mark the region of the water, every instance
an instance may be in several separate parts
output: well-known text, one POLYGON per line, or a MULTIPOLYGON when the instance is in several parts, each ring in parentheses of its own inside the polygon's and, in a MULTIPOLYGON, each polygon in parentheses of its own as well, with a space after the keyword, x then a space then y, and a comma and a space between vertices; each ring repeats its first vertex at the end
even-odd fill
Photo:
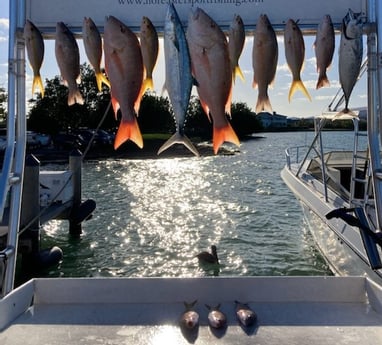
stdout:
MULTIPOLYGON (((313 133, 298 132, 294 133, 265 133, 264 138, 243 142, 239 153, 231 156, 220 156, 131 160, 104 159, 98 162, 86 162, 83 168, 83 198, 93 198, 97 203, 97 208, 92 219, 84 223, 82 239, 69 239, 67 221, 52 221, 44 226, 43 246, 58 245, 64 252, 64 260, 58 268, 48 272, 48 276, 78 277, 87 276, 149 277, 153 276, 176 277, 195 277, 215 274, 200 267, 195 256, 198 252, 209 249, 211 243, 217 246, 221 266, 219 274, 223 276, 302 275, 329 275, 330 271, 315 247, 312 239, 307 231, 299 204, 280 178, 280 172, 285 162, 284 153, 285 147, 310 143, 313 133)), ((351 138, 350 133, 338 133, 338 135, 351 138)))

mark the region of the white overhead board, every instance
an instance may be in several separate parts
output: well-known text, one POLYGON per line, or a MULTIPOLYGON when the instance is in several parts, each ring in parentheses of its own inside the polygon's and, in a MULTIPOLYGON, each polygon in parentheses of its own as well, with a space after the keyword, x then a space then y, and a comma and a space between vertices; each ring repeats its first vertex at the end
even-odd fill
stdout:
MULTIPOLYGON (((312 1, 304 0, 172 0, 181 19, 186 24, 191 9, 199 7, 204 10, 223 28, 228 27, 233 18, 234 14, 239 14, 242 18, 247 29, 253 28, 260 14, 264 13, 268 15, 272 24, 276 28, 282 28, 289 18, 299 21, 299 25, 304 29, 315 29, 323 16, 327 14, 331 15, 333 23, 338 27, 350 7, 355 12, 366 13, 366 0, 316 0, 312 1)), ((91 17, 102 33, 105 16, 112 15, 118 18, 133 30, 139 30, 142 16, 147 16, 160 32, 163 24, 169 0, 26 0, 26 18, 32 21, 44 33, 48 33, 55 29, 56 22, 61 21, 65 23, 74 31, 80 33, 84 16, 91 17)))

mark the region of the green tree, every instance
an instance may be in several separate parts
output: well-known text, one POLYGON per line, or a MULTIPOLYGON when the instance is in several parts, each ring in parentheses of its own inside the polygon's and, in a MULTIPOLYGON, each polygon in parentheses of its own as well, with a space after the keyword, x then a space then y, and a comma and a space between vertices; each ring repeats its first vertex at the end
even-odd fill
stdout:
POLYGON ((6 88, 0 87, 0 122, 4 122, 6 120, 7 114, 7 105, 8 95, 5 89, 6 88))

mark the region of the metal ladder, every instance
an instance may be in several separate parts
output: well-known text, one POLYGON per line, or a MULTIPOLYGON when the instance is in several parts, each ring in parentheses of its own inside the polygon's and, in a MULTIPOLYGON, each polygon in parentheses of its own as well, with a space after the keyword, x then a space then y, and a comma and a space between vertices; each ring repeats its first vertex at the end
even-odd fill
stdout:
POLYGON ((367 137, 367 133, 359 132, 359 118, 353 119, 354 129, 354 143, 353 152, 351 173, 350 188, 350 199, 349 201, 350 207, 364 207, 367 203, 369 198, 370 172, 370 163, 369 150, 363 151, 359 151, 359 138, 363 136, 363 137, 367 137), (362 185, 362 196, 358 192, 356 195, 357 188, 362 185), (360 167, 363 167, 362 175, 360 177, 360 167))

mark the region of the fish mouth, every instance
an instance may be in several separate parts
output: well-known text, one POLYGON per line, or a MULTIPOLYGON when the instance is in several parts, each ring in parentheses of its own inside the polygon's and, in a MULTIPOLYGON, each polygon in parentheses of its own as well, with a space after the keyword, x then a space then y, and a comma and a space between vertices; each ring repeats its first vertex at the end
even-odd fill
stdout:
POLYGON ((192 20, 198 20, 200 15, 202 12, 202 11, 198 6, 196 9, 192 9, 191 12, 190 16, 192 20))

